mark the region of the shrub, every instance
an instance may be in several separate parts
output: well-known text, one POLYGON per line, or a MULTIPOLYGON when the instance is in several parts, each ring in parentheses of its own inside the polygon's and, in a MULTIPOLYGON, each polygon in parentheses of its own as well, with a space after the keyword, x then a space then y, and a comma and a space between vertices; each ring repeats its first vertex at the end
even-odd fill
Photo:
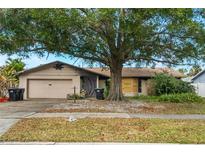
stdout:
POLYGON ((146 95, 148 96, 144 95, 135 95, 137 96, 128 97, 129 99, 140 100, 146 101, 149 102, 153 102, 158 101, 158 97, 160 96, 152 96, 146 95))
POLYGON ((179 103, 197 103, 204 102, 204 99, 201 97, 193 93, 182 93, 180 94, 173 94, 163 95, 159 96, 158 101, 162 102, 166 102, 179 103))
POLYGON ((151 79, 152 80, 147 80, 147 94, 150 96, 155 96, 156 95, 155 90, 155 84, 153 80, 151 79))
POLYGON ((194 87, 190 84, 179 79, 177 79, 174 77, 164 74, 160 74, 156 75, 153 79, 154 85, 154 88, 153 86, 156 95, 170 94, 185 93, 195 93, 194 87))
POLYGON ((104 96, 105 98, 108 97, 110 88, 110 80, 107 80, 105 86, 106 84, 104 91, 104 96))
POLYGON ((76 99, 76 100, 81 99, 85 98, 77 94, 70 94, 72 95, 68 94, 67 93, 67 98, 68 100, 72 100, 76 99))

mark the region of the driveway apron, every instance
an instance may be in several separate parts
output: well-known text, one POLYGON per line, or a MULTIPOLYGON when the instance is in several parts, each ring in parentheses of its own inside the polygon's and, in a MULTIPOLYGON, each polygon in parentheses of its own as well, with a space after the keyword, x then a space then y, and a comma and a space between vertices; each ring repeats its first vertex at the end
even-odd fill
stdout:
POLYGON ((0 106, 0 135, 1 135, 7 131, 10 127, 21 119, 30 116, 43 110, 54 105, 55 104, 65 102, 62 100, 32 100, 28 101, 23 101, 13 102, 1 103, 0 106))

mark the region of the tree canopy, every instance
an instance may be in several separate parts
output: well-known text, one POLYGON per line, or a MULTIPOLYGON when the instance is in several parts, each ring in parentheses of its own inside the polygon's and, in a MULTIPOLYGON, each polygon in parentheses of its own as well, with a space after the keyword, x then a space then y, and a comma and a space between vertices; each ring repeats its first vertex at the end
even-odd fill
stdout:
POLYGON ((204 51, 205 44, 204 17, 204 9, 1 9, 0 14, 0 54, 18 54, 23 56, 27 56, 32 53, 43 56, 47 53, 53 53, 58 55, 65 54, 69 56, 81 58, 93 62, 97 62, 110 68, 112 82, 110 92, 109 99, 114 100, 120 100, 123 98, 121 84, 121 73, 123 65, 127 63, 148 64, 160 63, 172 65, 180 64, 191 63, 203 60, 205 56, 204 51))
POLYGON ((190 76, 195 76, 197 74, 202 71, 202 69, 200 65, 193 65, 191 69, 189 71, 187 75, 190 76))

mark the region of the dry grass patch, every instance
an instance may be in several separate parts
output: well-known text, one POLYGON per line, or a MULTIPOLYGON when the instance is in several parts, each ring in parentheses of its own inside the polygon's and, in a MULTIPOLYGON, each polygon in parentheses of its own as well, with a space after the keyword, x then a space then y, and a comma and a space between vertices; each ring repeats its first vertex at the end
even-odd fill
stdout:
POLYGON ((6 133, 0 138, 1 141, 41 141, 64 142, 129 142, 152 143, 205 143, 205 121, 201 120, 170 120, 148 119, 105 119, 97 118, 79 119, 74 122, 69 122, 64 118, 33 118, 29 119, 24 119, 19 122, 15 125, 6 133))
POLYGON ((155 107, 159 106, 163 106, 164 108, 164 109, 155 111, 152 113, 163 114, 205 114, 205 104, 201 103, 190 103, 192 104, 188 103, 150 103, 150 106, 155 106, 155 107))

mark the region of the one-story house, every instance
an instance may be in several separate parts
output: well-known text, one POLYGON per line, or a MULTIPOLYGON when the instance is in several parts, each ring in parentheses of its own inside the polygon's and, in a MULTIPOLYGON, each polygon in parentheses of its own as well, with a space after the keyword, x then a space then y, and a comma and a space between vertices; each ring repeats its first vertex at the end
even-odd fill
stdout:
MULTIPOLYGON (((149 94, 148 91, 151 83, 150 80, 152 78, 157 74, 163 73, 168 74, 177 78, 180 79, 185 76, 183 74, 170 68, 130 68, 124 67, 122 70, 122 91, 125 96, 147 95, 149 94)), ((106 76, 110 77, 110 73, 109 69, 103 68, 90 68, 92 69, 87 69, 96 73, 99 73, 106 76)))
POLYGON ((205 70, 204 70, 200 72, 193 77, 191 81, 192 81, 192 83, 195 87, 196 93, 200 96, 205 97, 205 70))
MULTIPOLYGON (((68 94, 80 94, 81 90, 86 91, 87 96, 94 96, 95 94, 94 92, 95 88, 105 88, 107 82, 110 77, 110 73, 108 69, 96 68, 82 68, 78 67, 59 61, 54 62, 50 63, 26 70, 19 73, 19 88, 25 88, 24 99, 41 98, 66 98, 68 94)), ((133 96, 139 94, 147 95, 147 88, 149 85, 149 79, 153 77, 157 73, 167 73, 176 77, 177 78, 181 78, 183 75, 180 73, 170 69, 166 68, 150 69, 152 68, 123 68, 122 75, 122 82, 123 94, 126 96, 133 96)))

